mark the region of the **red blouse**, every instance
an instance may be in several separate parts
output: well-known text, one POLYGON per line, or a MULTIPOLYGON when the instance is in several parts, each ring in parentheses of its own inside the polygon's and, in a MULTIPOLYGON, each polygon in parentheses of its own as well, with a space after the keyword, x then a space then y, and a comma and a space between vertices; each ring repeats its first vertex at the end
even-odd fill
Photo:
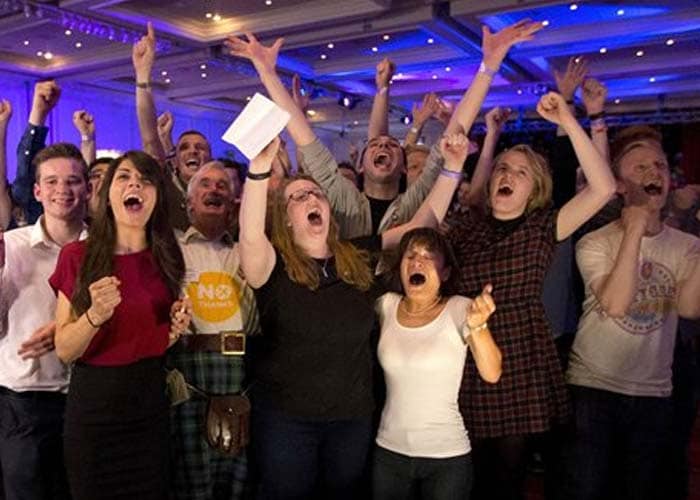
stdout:
MULTIPOLYGON (((113 273, 120 281, 121 302, 115 309, 113 316, 97 332, 79 361, 92 365, 111 366, 126 365, 145 358, 162 356, 167 348, 170 325, 170 308, 174 300, 161 276, 150 249, 126 255, 115 255, 113 273)), ((70 300, 74 292, 74 288, 86 249, 83 241, 67 244, 61 251, 54 273, 49 279, 49 283, 56 293, 60 291, 70 300)))

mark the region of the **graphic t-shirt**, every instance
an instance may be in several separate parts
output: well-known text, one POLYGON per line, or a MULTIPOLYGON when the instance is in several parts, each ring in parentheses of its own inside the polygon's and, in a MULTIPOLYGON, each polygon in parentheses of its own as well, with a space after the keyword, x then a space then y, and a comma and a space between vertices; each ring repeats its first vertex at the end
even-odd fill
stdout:
POLYGON ((700 239, 666 226, 658 235, 642 238, 637 268, 637 291, 627 314, 621 318, 613 318, 605 315, 592 289, 591 285, 611 272, 624 234, 620 221, 615 221, 584 237, 577 245, 577 260, 585 285, 586 296, 577 335, 572 349, 567 377, 569 383, 634 396, 668 397, 672 392, 671 368, 678 321, 677 296, 681 285, 688 277, 700 259, 700 239))

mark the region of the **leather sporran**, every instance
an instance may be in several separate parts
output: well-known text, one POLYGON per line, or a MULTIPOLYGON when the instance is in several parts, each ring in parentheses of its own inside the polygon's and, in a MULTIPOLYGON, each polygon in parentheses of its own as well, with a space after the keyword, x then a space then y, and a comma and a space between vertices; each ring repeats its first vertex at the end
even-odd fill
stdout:
POLYGON ((204 432, 207 443, 213 448, 227 455, 233 456, 238 455, 249 442, 249 434, 251 403, 245 395, 228 395, 222 396, 212 395, 208 397, 204 432))

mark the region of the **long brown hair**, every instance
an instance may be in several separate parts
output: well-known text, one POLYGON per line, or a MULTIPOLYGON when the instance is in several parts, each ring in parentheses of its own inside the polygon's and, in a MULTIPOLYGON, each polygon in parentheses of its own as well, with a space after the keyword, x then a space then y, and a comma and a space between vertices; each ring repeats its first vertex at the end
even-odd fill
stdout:
MULTIPOLYGON (((312 290, 316 290, 320 283, 317 263, 309 256, 295 243, 291 226, 288 224, 287 207, 284 191, 288 185, 297 180, 306 180, 318 185, 311 177, 304 175, 299 175, 284 180, 278 189, 274 192, 270 210, 271 222, 271 240, 273 245, 280 253, 284 261, 286 272, 291 280, 312 290)), ((359 249, 350 243, 339 239, 339 227, 331 216, 327 241, 330 250, 335 258, 335 263, 338 276, 341 280, 363 291, 368 290, 374 280, 368 252, 359 249)))
POLYGON ((117 231, 113 212, 108 200, 110 187, 118 166, 125 161, 130 161, 143 177, 154 184, 157 195, 155 206, 146 226, 146 236, 154 261, 158 268, 162 278, 173 297, 178 297, 184 273, 184 259, 169 222, 165 200, 165 187, 162 169, 154 159, 145 153, 138 151, 130 151, 111 161, 99 193, 100 204, 96 215, 89 228, 89 235, 86 241, 86 250, 71 302, 76 315, 82 315, 92 304, 88 288, 91 283, 112 274, 113 270, 117 231))

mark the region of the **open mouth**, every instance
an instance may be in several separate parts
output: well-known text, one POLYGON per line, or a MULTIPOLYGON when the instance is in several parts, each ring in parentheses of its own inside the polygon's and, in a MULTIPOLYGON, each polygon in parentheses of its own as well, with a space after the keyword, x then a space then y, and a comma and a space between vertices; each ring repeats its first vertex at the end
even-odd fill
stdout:
POLYGON ((204 206, 209 207, 221 208, 224 204, 224 200, 221 196, 214 194, 213 194, 206 197, 203 202, 204 206))
POLYGON ((128 211, 137 212, 143 208, 143 199, 137 195, 131 194, 126 196, 124 200, 124 205, 128 211))
POLYGON ((186 161, 185 164, 188 168, 193 168, 195 169, 199 167, 199 160, 195 158, 191 158, 186 161))
POLYGON ((374 164, 376 167, 387 168, 391 166, 391 158, 388 154, 384 153, 380 153, 375 156, 374 160, 374 164))
POLYGON ((313 226, 321 226, 323 221, 320 211, 321 210, 315 209, 311 211, 310 211, 307 216, 309 223, 313 226))
POLYGON ((425 283, 426 281, 426 276, 420 273, 414 273, 409 276, 409 282, 410 284, 415 286, 419 286, 425 283))
POLYGON ((500 196, 509 196, 513 194, 513 190, 510 186, 506 185, 505 185, 498 187, 497 194, 500 196))
POLYGON ((663 189, 661 185, 653 182, 648 184, 644 185, 643 189, 645 193, 651 196, 659 196, 663 193, 663 189))

